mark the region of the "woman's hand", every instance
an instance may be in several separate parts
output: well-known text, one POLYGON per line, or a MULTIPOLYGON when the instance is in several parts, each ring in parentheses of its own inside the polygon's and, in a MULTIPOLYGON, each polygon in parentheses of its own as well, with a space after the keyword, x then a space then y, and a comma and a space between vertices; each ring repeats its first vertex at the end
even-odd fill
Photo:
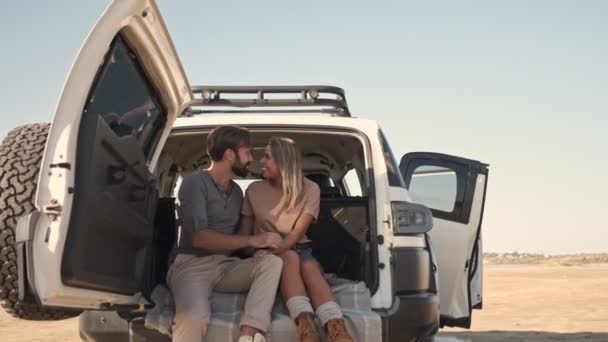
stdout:
POLYGON ((286 239, 284 239, 277 248, 273 249, 272 252, 274 254, 279 255, 288 250, 291 248, 285 240, 286 239))

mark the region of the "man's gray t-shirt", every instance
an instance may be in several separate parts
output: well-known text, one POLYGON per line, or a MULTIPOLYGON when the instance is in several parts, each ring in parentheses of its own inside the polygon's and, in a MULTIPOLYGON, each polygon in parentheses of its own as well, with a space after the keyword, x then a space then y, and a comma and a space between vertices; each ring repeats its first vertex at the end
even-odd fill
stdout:
POLYGON ((217 254, 228 254, 232 251, 213 251, 193 247, 193 243, 196 232, 202 229, 211 229, 224 234, 235 234, 239 220, 243 198, 242 190, 235 182, 231 182, 231 188, 227 191, 222 190, 214 181, 208 171, 203 170, 186 177, 181 184, 178 195, 181 210, 182 222, 177 238, 177 245, 173 255, 181 253, 202 256, 217 254))

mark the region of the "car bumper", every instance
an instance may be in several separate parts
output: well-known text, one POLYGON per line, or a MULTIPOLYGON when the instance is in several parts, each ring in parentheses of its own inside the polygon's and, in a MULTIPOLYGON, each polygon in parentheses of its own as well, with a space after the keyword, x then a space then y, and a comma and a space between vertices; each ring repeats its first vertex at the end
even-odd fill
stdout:
MULTIPOLYGON (((397 296, 391 309, 387 310, 377 310, 376 312, 381 316, 383 341, 390 342, 410 341, 435 335, 439 327, 439 298, 437 294, 431 293, 423 294, 403 295, 397 296)), ((114 311, 86 311, 80 316, 79 323, 80 337, 85 341, 107 342, 114 341, 131 341, 164 342, 170 341, 169 337, 156 331, 145 328, 143 316, 125 320, 114 311)))
POLYGON ((433 336, 438 331, 440 314, 439 307, 439 295, 432 293, 421 293, 423 294, 400 295, 396 297, 393 307, 388 310, 376 311, 382 317, 383 342, 409 341, 433 336))
POLYGON ((120 341, 149 342, 170 342, 171 338, 158 332, 158 331, 144 328, 144 317, 142 316, 127 320, 119 316, 117 312, 113 311, 86 311, 79 317, 79 333, 82 341, 108 342, 120 341))

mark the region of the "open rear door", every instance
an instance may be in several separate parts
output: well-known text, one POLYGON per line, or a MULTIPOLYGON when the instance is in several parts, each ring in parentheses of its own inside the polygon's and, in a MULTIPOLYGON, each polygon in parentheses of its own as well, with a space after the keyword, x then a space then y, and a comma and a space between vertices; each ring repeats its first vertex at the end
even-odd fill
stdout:
POLYGON ((138 303, 148 249, 153 234, 154 218, 158 197, 153 172, 159 155, 175 119, 185 110, 192 99, 191 89, 157 6, 153 0, 126 0, 112 2, 100 18, 83 45, 65 83, 52 124, 42 163, 36 202, 38 212, 30 223, 32 251, 27 260, 28 281, 42 305, 81 308, 95 308, 138 303))
POLYGON ((472 308, 481 308, 482 298, 482 256, 481 229, 488 175, 488 165, 481 162, 443 154, 417 152, 404 155, 400 164, 400 169, 413 202, 425 205, 432 210, 434 226, 429 234, 432 241, 438 265, 441 320, 441 324, 449 326, 470 327, 472 308))

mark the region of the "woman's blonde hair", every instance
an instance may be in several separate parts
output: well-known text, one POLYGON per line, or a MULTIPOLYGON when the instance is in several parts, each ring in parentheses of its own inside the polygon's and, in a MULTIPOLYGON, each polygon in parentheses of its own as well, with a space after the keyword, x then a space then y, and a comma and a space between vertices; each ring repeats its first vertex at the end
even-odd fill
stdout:
POLYGON ((276 163, 281 173, 283 193, 283 207, 289 209, 293 209, 303 193, 303 186, 302 159, 301 152, 294 140, 282 137, 274 137, 269 140, 269 144, 272 156, 276 163))

